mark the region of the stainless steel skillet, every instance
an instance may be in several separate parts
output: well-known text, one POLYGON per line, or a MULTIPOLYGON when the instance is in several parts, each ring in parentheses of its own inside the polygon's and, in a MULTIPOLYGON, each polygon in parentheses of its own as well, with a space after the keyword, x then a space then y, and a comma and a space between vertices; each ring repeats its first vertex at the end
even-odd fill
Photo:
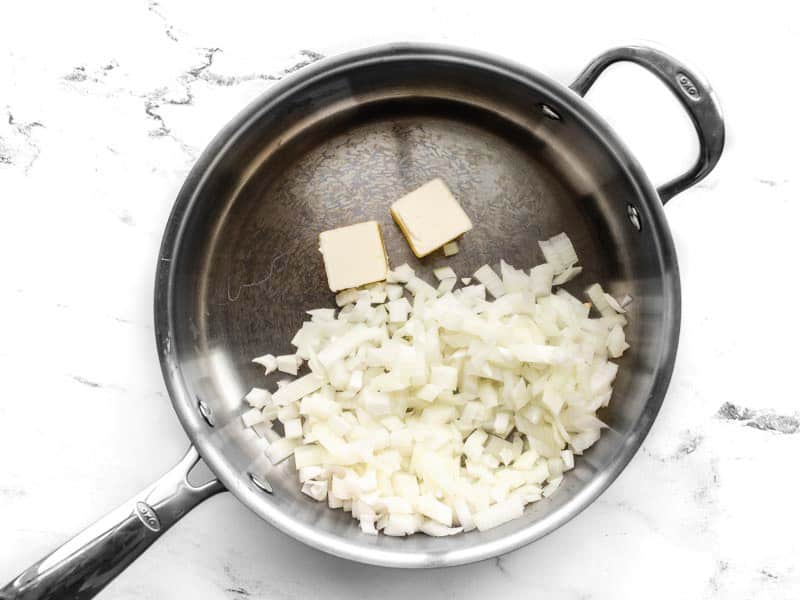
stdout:
POLYGON ((87 598, 94 595, 185 513, 208 497, 226 489, 264 519, 312 547, 357 561, 395 567, 437 567, 467 563, 503 554, 546 535, 580 512, 608 486, 631 459, 656 417, 672 373, 680 324, 680 288, 675 252, 661 204, 703 178, 720 159, 725 128, 712 90, 699 75, 660 51, 639 47, 618 47, 596 58, 568 89, 522 66, 470 51, 428 45, 392 45, 355 52, 317 63, 274 86, 223 129, 196 163, 178 196, 163 239, 155 287, 155 320, 158 354, 172 403, 193 444, 184 459, 160 480, 22 574, 0 591, 0 598, 87 598), (291 462, 273 468, 263 454, 263 440, 241 427, 242 396, 253 385, 266 383, 250 358, 265 351, 284 353, 307 308, 331 305, 316 241, 318 231, 367 219, 381 220, 392 263, 408 261, 424 271, 446 264, 465 274, 502 258, 521 267, 542 261, 535 241, 566 230, 582 258, 585 274, 572 284, 577 293, 586 282, 601 281, 614 293, 634 295, 628 335, 632 348, 621 362, 613 402, 602 417, 611 427, 580 460, 553 497, 528 507, 524 517, 493 530, 435 539, 420 535, 404 539, 363 535, 350 516, 300 495, 291 462), (698 132, 701 153, 695 166, 679 178, 655 189, 633 157, 605 123, 581 98, 608 65, 629 60, 653 72, 685 107, 698 132), (436 175, 446 180, 476 224, 456 257, 430 256, 418 262, 389 218, 388 203, 436 175), (187 474, 201 455, 217 479, 198 487, 188 484, 187 474))

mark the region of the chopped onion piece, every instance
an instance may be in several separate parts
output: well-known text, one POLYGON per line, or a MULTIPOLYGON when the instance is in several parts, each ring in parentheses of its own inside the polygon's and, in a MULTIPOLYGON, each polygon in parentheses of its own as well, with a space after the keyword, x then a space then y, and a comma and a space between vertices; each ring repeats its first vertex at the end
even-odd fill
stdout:
POLYGON ((295 418, 284 422, 284 427, 285 437, 288 439, 293 439, 302 438, 303 434, 302 423, 300 418, 295 418))
POLYGON ((436 521, 427 519, 421 525, 420 530, 428 535, 438 537, 453 535, 463 531, 463 527, 447 527, 436 521))
POLYGON ((280 438, 270 443, 266 450, 266 454, 273 465, 276 465, 290 457, 294 451, 298 443, 297 441, 284 438, 280 438))
POLYGON ((280 408, 277 413, 277 416, 280 421, 285 424, 289 421, 298 417, 299 415, 298 404, 294 402, 280 408))
POLYGON ((242 424, 259 435, 253 438, 275 465, 292 455, 303 494, 349 512, 365 533, 404 536, 419 532, 434 536, 495 527, 521 515, 525 505, 553 494, 579 455, 597 441, 605 425, 595 412, 609 403, 618 366, 610 361, 626 351, 624 307, 631 299, 616 300, 596 284, 585 292, 601 316, 590 315, 591 304, 583 303, 559 286, 581 272, 571 242, 562 234, 541 243, 547 262, 524 272, 500 259, 500 276, 486 264, 475 273, 478 285, 463 277, 464 288, 456 289, 457 275, 450 266, 435 269, 436 290, 404 264, 390 272, 387 281, 337 293, 338 315, 334 308, 311 309, 307 320, 291 340, 297 354, 254 359, 269 373, 277 369, 295 374, 305 359, 311 372, 292 381, 279 381, 274 393, 256 386, 246 396, 242 424), (271 428, 276 417, 282 424, 283 436, 271 428), (405 287, 414 297, 407 300, 405 287))
POLYGON ((250 427, 258 423, 260 423, 264 420, 262 412, 259 408, 252 408, 241 415, 242 420, 244 427, 250 427))
POLYGON ((502 524, 522 516, 524 508, 524 504, 521 499, 516 496, 512 496, 502 502, 498 502, 487 508, 473 515, 474 522, 478 530, 483 531, 496 527, 502 524))
POLYGON ((442 390, 440 386, 430 383, 422 387, 417 393, 417 397, 427 402, 432 402, 441 394, 442 390))
POLYGON ((358 290, 354 288, 350 288, 340 292, 336 294, 335 298, 337 306, 342 307, 348 304, 355 303, 358 297, 358 290))
POLYGON ((432 297, 436 296, 436 289, 425 281, 417 277, 413 277, 406 283, 406 287, 414 296, 421 295, 428 297, 432 297))
POLYGON ((450 266, 438 268, 433 270, 433 273, 437 280, 441 281, 447 279, 456 279, 457 276, 454 270, 450 266))
POLYGON ((617 314, 608 302, 607 295, 599 284, 595 283, 585 290, 587 295, 598 312, 605 317, 613 316, 617 314))
POLYGON ((456 241, 451 241, 443 246, 443 252, 445 256, 451 256, 456 254, 460 251, 458 245, 456 241))
POLYGON ((292 402, 297 401, 319 389, 322 384, 322 380, 314 374, 310 373, 280 388, 273 393, 272 399, 275 404, 279 406, 284 406, 292 402))
POLYGON ((268 375, 278 369, 277 358, 271 354, 267 354, 262 356, 254 358, 251 362, 259 364, 265 368, 265 375, 268 375))
MULTIPOLYGON (((326 455, 324 449, 315 443, 310 445, 303 445, 296 448, 294 452, 296 470, 305 469, 320 465, 326 460, 326 455)), ((320 468, 320 474, 322 472, 320 468)))
POLYGON ((580 266, 574 266, 568 268, 553 278, 552 285, 562 285, 570 281, 582 272, 583 268, 580 266))
POLYGON ((553 266, 556 274, 560 273, 567 270, 578 262, 578 257, 570 240, 565 233, 560 233, 545 241, 539 241, 539 245, 544 255, 546 261, 553 266))
POLYGON ((475 460, 480 456, 483 451, 485 442, 489 436, 485 431, 478 429, 469 435, 463 447, 463 451, 464 455, 473 460, 475 460))
POLYGON ((506 291, 510 293, 528 290, 530 283, 529 277, 522 271, 515 268, 507 263, 503 260, 501 260, 500 265, 502 281, 506 291))
POLYGON ((318 358, 321 364, 327 368, 335 362, 349 355, 365 342, 375 339, 381 335, 381 329, 375 327, 371 328, 363 325, 357 325, 340 337, 332 341, 319 353, 318 358))
POLYGON ((326 481, 309 480, 302 484, 301 492, 320 502, 324 501, 326 499, 328 491, 328 482, 326 481))
POLYGON ((553 365, 562 363, 566 358, 565 351, 560 347, 529 343, 531 344, 517 344, 510 347, 510 350, 517 359, 523 362, 536 364, 553 365))
POLYGON ((371 535, 377 535, 378 533, 375 527, 375 519, 368 517, 361 517, 359 520, 361 529, 363 533, 371 535))
POLYGON ((414 275, 414 270, 407 264, 405 263, 390 271, 387 276, 387 283, 407 283, 414 275))
POLYGON ((505 294, 505 288, 501 279, 500 278, 489 265, 483 265, 472 275, 484 285, 487 291, 492 294, 495 298, 499 298, 505 294))
POLYGON ((448 527, 452 527, 452 508, 441 502, 428 493, 420 497, 417 504, 418 508, 422 514, 448 527))
POLYGON ((465 499, 461 498, 456 498, 453 503, 457 519, 464 532, 467 532, 475 529, 475 524, 471 512, 465 499))
POLYGON ((612 358, 618 358, 630 347, 625 340, 625 335, 621 326, 616 324, 611 330, 608 335, 607 345, 609 354, 612 358))
POLYGON ((530 288, 532 293, 537 297, 541 297, 550 295, 553 284, 555 270, 550 263, 544 263, 531 269, 530 274, 530 288))
POLYGON ((456 278, 448 278, 442 280, 436 290, 437 295, 441 296, 453 290, 456 284, 456 278))
POLYGON ((412 308, 411 305, 406 298, 398 298, 400 299, 390 301, 387 305, 389 318, 389 323, 401 323, 407 320, 412 308))
POLYGON ((335 309, 331 308, 320 308, 306 311, 312 318, 312 322, 322 322, 333 321, 335 318, 335 309))
POLYGON ((262 408, 271 401, 271 393, 267 390, 261 388, 253 387, 244 398, 252 408, 262 408))
POLYGON ((614 297, 607 293, 605 293, 604 296, 606 301, 611 308, 617 313, 621 314, 627 312, 614 297))
POLYGON ((457 389, 458 379, 458 369, 454 367, 442 365, 433 365, 430 370, 430 382, 444 390, 454 391, 457 389))
POLYGON ((390 301, 396 300, 403 296, 403 286, 396 284, 387 284, 386 288, 387 296, 390 301))
POLYGON ((282 355, 277 357, 277 367, 279 371, 293 375, 297 375, 298 368, 303 361, 293 353, 292 355, 282 355))

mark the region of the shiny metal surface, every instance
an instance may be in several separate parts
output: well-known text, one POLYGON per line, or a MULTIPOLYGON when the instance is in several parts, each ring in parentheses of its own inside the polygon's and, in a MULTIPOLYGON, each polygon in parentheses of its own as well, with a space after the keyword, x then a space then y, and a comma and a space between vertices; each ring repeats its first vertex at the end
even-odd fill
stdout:
POLYGON ((80 600, 93 597, 177 521, 199 503, 224 489, 218 481, 213 480, 199 487, 192 486, 187 480, 188 473, 200 458, 197 451, 192 446, 180 462, 156 482, 84 530, 48 556, 27 569, 0 591, 0 598, 20 600, 65 598, 80 600))
MULTIPOLYGON (((314 64, 273 87, 232 121, 205 150, 179 194, 163 238, 155 291, 156 338, 163 372, 174 407, 189 436, 219 481, 262 518, 312 547, 360 562, 399 567, 436 567, 466 563, 503 554, 542 537, 579 513, 612 482, 636 451, 653 422, 666 392, 677 348, 680 313, 679 279, 674 249, 659 196, 634 159, 599 116, 576 93, 526 68, 476 53, 428 45, 392 45, 348 54, 314 64), (421 535, 404 538, 364 535, 351 517, 301 495, 291 461, 274 468, 263 454, 263 441, 241 425, 242 397, 254 385, 274 385, 250 359, 258 354, 291 352, 289 341, 308 308, 332 305, 316 243, 319 231, 367 219, 380 221, 392 265, 408 262, 423 273, 445 264, 464 274, 501 258, 525 268, 542 260, 536 241, 565 230, 575 242, 585 273, 567 287, 578 293, 588 282, 601 281, 613 294, 634 296, 627 335, 632 347, 622 360, 612 402, 602 417, 611 427, 579 461, 554 496, 528 507, 522 518, 492 530, 436 539, 421 535), (446 259, 439 253, 417 260, 389 216, 390 201, 435 176, 444 178, 475 223, 456 256, 446 259)), ((700 168, 661 189, 663 200, 701 178, 715 163, 722 145, 722 121, 712 123, 712 112, 695 118, 705 155, 700 168)), ((623 48, 593 62, 572 87, 583 94, 604 67, 615 60, 633 60, 663 74, 681 66, 667 57, 623 48)), ((136 518, 137 545, 126 546, 125 565, 157 535, 136 518)), ((108 580, 122 568, 98 559, 94 578, 108 580)), ((685 68, 701 98, 711 98, 711 90, 685 68)), ((164 530, 173 521, 148 500, 164 530)))

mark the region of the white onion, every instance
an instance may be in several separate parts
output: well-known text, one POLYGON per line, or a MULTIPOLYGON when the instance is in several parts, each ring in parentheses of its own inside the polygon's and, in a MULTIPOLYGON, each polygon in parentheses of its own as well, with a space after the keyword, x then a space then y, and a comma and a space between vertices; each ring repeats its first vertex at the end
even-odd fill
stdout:
POLYGON ((453 290, 458 280, 454 277, 452 278, 446 278, 441 280, 439 285, 436 290, 437 295, 441 296, 453 290))
POLYGON ((414 270, 407 264, 405 263, 387 273, 387 283, 393 283, 397 282, 404 283, 408 282, 414 275, 414 270))
POLYGON ((433 273, 437 280, 441 281, 447 279, 453 278, 454 279, 457 277, 455 271, 451 267, 447 266, 446 267, 438 268, 433 270, 433 273))
POLYGON ((252 408, 241 415, 243 426, 250 427, 258 423, 260 423, 264 420, 263 415, 261 410, 257 408, 252 408))
POLYGON ((624 313, 626 312, 625 308, 621 306, 621 305, 614 297, 607 293, 604 294, 604 295, 607 302, 612 309, 617 313, 624 313))
POLYGON ((355 289, 346 289, 336 294, 335 298, 337 306, 341 307, 346 305, 352 303, 356 302, 357 298, 358 291, 355 289))
POLYGON ((556 274, 564 272, 578 262, 578 257, 570 240, 563 232, 545 241, 539 241, 539 245, 545 257, 546 262, 552 265, 556 274))
POLYGON ((292 354, 293 355, 284 355, 278 356, 276 361, 278 370, 285 373, 293 375, 297 375, 298 369, 302 361, 296 355, 292 354))
POLYGON ((404 291, 402 285, 396 284, 387 284, 386 286, 387 296, 389 300, 396 300, 403 296, 404 291))
POLYGON ((452 241, 443 246, 443 252, 445 256, 451 256, 456 254, 460 251, 457 243, 458 242, 452 241))
POLYGON ((486 290, 496 298, 503 296, 506 292, 503 282, 493 269, 488 265, 483 265, 472 275, 485 286, 486 290))
POLYGON ((461 527, 447 527, 436 521, 430 520, 425 520, 420 527, 420 531, 430 536, 441 537, 459 533, 465 528, 461 527))
POLYGON ((312 309, 305 312, 312 317, 312 321, 316 322, 320 322, 331 321, 335 319, 335 309, 331 308, 322 308, 318 309, 312 309))
POLYGON ((513 496, 501 502, 498 502, 487 508, 473 515, 474 524, 481 532, 498 526, 504 523, 519 517, 523 515, 524 504, 523 500, 517 496, 513 496))
POLYGON ((277 370, 277 361, 276 357, 271 354, 267 354, 262 356, 254 358, 251 362, 259 364, 265 368, 265 376, 277 370))
POLYGON ((280 406, 295 402, 319 389, 322 384, 322 380, 314 374, 308 374, 280 388, 272 394, 272 400, 275 404, 280 406))
POLYGON ((242 424, 258 432, 274 465, 293 455, 304 495, 350 512, 365 533, 401 536, 422 532, 433 536, 456 535, 464 531, 489 529, 521 516, 525 505, 555 493, 566 471, 575 467, 575 457, 596 442, 605 426, 594 413, 610 401, 618 365, 608 361, 626 351, 624 306, 594 284, 586 292, 601 317, 590 317, 589 307, 558 286, 581 272, 570 240, 563 233, 540 244, 548 262, 534 267, 528 273, 500 260, 500 276, 486 264, 475 271, 476 286, 463 277, 464 288, 456 289, 457 275, 451 267, 436 268, 437 289, 404 264, 389 272, 386 282, 337 293, 338 314, 330 308, 308 310, 309 319, 292 339, 297 354, 254 359, 268 370, 295 371, 307 359, 310 373, 279 385, 273 393, 254 387, 244 398, 251 408, 242 415, 242 424), (282 437, 269 427, 276 418, 284 425, 282 437))
POLYGON ((270 402, 272 397, 271 393, 268 390, 260 388, 252 388, 245 397, 245 399, 252 408, 262 408, 270 402))
POLYGON ((582 272, 582 267, 578 266, 574 266, 568 268, 554 277, 552 281, 553 285, 562 285, 570 281, 582 272))

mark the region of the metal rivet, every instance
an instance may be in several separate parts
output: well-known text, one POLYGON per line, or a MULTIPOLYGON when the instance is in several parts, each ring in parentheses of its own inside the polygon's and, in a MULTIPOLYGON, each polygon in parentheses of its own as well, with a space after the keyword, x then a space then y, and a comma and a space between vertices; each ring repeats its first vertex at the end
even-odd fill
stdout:
POLYGON ((637 208, 630 204, 627 204, 627 213, 630 221, 637 230, 641 232, 641 221, 638 210, 637 208))
POLYGON ((215 427, 215 422, 213 412, 204 400, 198 400, 197 406, 200 414, 206 422, 210 427, 215 427))
POLYGON ((553 120, 561 121, 561 117, 560 114, 547 104, 543 103, 540 103, 539 106, 540 109, 544 115, 553 120))
POLYGON ((248 472, 248 476, 254 485, 261 490, 269 494, 273 494, 273 490, 270 484, 266 481, 253 474, 252 472, 248 472))

